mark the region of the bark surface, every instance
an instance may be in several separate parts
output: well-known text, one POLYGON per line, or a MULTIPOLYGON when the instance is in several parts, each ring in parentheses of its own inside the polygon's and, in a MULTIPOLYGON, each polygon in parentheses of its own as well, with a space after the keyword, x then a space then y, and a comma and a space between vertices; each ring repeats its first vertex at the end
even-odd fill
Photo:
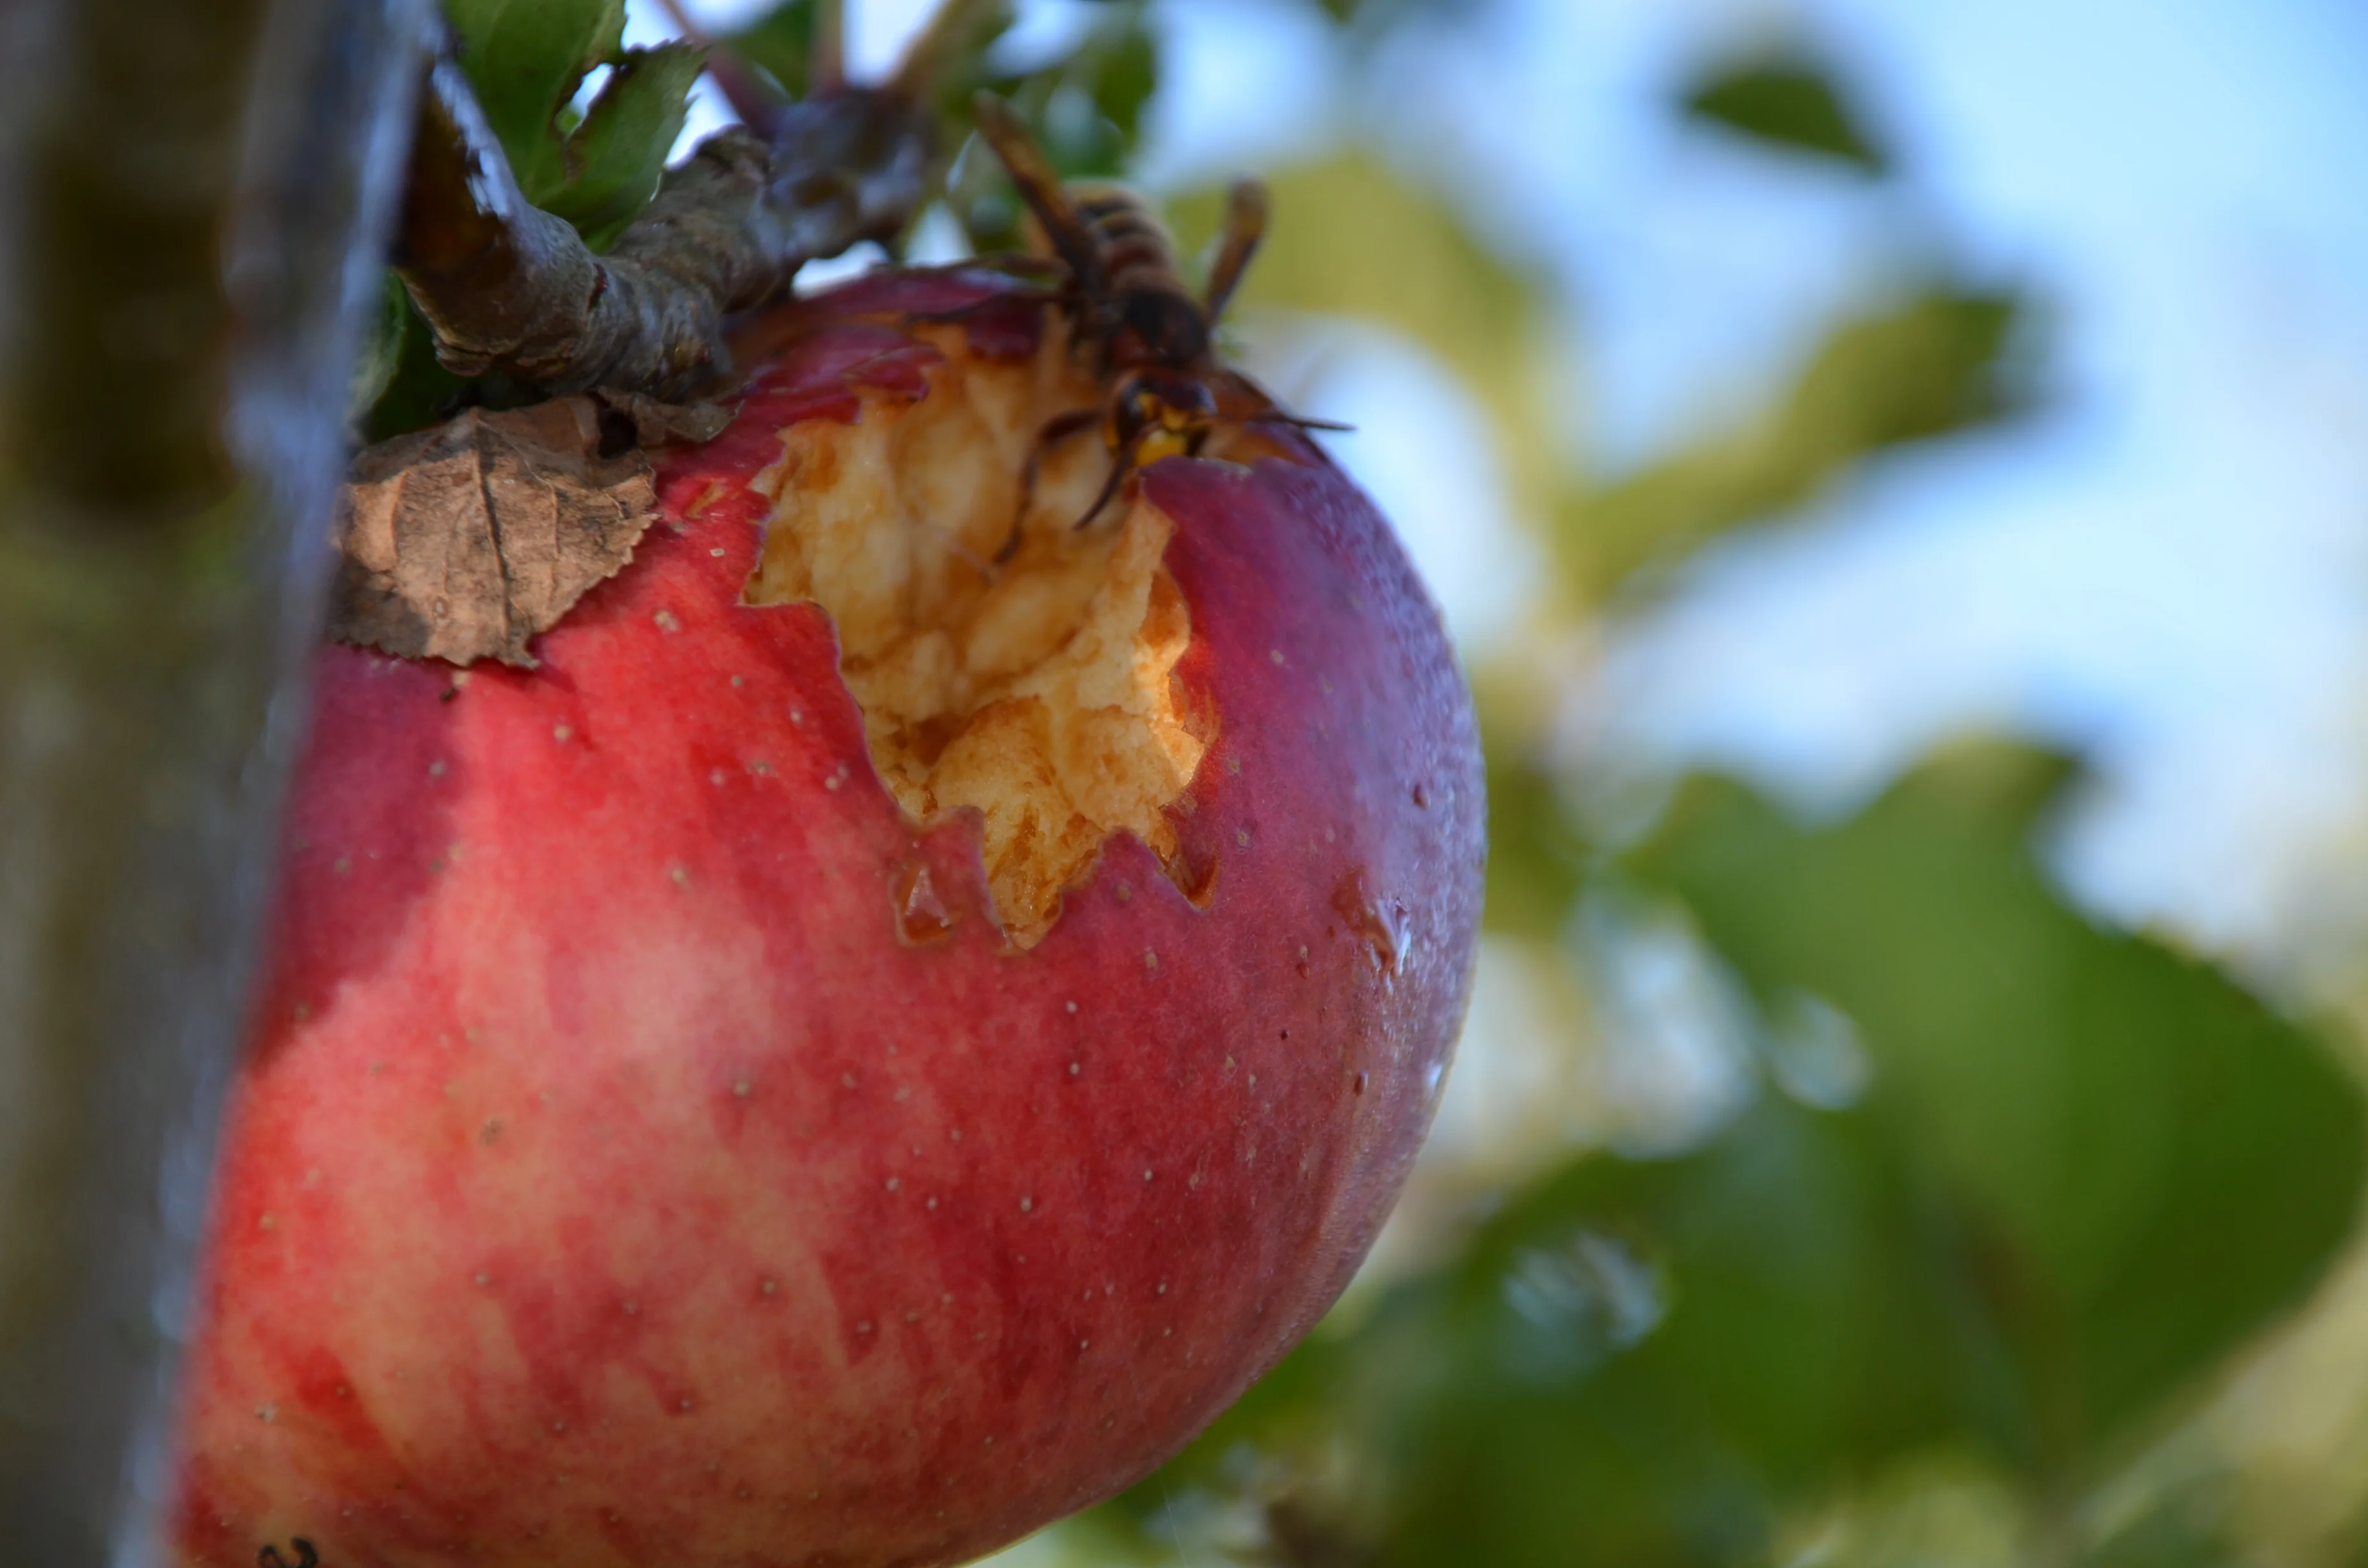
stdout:
POLYGON ((377 275, 426 35, 425 0, 20 0, 0 8, 0 1520, 8 1562, 75 1567, 150 1560, 164 1405, 170 1395, 222 1088, 234 1048, 302 665, 314 635, 353 345, 377 275))

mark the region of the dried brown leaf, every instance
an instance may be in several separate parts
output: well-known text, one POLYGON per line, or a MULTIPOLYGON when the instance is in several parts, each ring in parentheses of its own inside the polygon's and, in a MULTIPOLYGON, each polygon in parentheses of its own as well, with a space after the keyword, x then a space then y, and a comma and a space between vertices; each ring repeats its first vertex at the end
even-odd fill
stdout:
POLYGON ((468 410, 441 426, 381 442, 359 454, 341 498, 338 530, 341 556, 331 598, 329 634, 336 640, 412 658, 436 657, 463 665, 484 657, 531 668, 528 640, 556 623, 587 590, 625 566, 657 508, 652 465, 642 449, 675 440, 708 440, 729 422, 730 413, 712 404, 670 405, 636 394, 565 397, 507 412, 468 410))

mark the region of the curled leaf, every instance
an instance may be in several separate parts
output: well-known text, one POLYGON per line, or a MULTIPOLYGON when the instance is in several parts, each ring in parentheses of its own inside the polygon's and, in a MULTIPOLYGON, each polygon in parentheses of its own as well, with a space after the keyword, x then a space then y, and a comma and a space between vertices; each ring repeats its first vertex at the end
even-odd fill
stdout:
POLYGON ((339 502, 339 561, 331 597, 330 634, 336 640, 410 658, 436 657, 462 665, 485 657, 532 668, 528 640, 555 624, 589 588, 625 566, 657 507, 647 446, 712 437, 731 417, 714 405, 675 406, 632 393, 565 397, 510 411, 467 410, 443 426, 381 442, 359 453, 339 502))

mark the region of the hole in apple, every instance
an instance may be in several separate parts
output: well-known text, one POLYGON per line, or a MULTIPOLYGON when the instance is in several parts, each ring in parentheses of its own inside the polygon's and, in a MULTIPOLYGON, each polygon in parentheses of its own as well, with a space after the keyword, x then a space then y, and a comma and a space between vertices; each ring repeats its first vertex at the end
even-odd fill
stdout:
MULTIPOLYGON (((1189 897, 1205 900, 1214 867, 1178 865, 1178 835, 1166 812, 1182 797, 1212 738, 1210 718, 1181 704, 1173 674, 1191 638, 1190 608, 1162 562, 1174 525, 1157 507, 1122 493, 1079 528, 1113 460, 1096 428, 1045 447, 1025 506, 1023 475, 1041 432, 1055 416, 1099 403, 1100 388, 1083 363, 1072 363, 1056 317, 1034 356, 1015 360, 975 354, 959 326, 912 327, 943 355, 920 399, 871 388, 851 424, 814 418, 782 431, 782 459, 756 481, 777 502, 746 598, 753 605, 815 602, 833 618, 841 645, 843 676, 861 710, 873 767, 905 814, 925 828, 966 807, 979 812, 988 888, 1008 939, 1022 949, 1041 940, 1058 916, 1062 893, 1087 877, 1105 839, 1128 831, 1150 846, 1189 897)), ((1220 427, 1204 455, 1240 460, 1277 449, 1257 433, 1220 427)))

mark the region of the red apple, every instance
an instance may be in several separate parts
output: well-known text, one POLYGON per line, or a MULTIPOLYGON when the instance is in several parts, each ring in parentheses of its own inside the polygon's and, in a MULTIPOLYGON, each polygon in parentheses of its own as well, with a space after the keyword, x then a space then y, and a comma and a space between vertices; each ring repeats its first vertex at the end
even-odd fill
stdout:
POLYGON ((733 428, 661 464, 664 512, 632 563, 538 642, 539 669, 456 669, 333 646, 321 654, 264 1004, 233 1102, 188 1385, 175 1534, 178 1563, 243 1568, 303 1537, 329 1568, 741 1568, 957 1562, 1143 1477, 1280 1358, 1344 1286, 1392 1200, 1429 1118, 1467 994, 1483 861, 1483 791, 1471 709, 1432 606, 1370 501, 1293 431, 1236 426, 1199 458, 1158 461, 1090 527, 1073 527, 1110 460, 1092 433, 1053 450, 1008 562, 1027 447, 1045 418, 1096 396, 1049 312, 981 279, 923 273, 866 282, 779 318, 733 428), (916 325, 909 312, 966 305, 957 323, 916 325))

